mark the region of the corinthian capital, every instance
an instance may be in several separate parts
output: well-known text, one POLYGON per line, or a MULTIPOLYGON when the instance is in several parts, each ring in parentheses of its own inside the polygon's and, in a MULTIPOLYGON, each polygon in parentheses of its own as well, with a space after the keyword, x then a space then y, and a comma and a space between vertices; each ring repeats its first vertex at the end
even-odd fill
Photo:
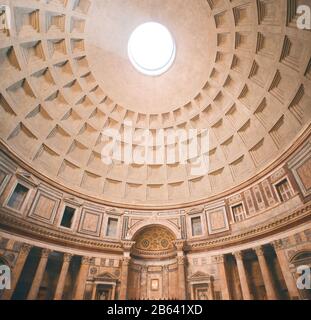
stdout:
POLYGON ((243 252, 241 251, 237 251, 233 253, 233 254, 237 260, 242 260, 243 258, 243 252))
POLYGON ((69 263, 71 260, 73 256, 72 254, 66 253, 65 253, 63 257, 63 261, 69 263))
POLYGON ((218 256, 213 256, 212 258, 214 263, 224 263, 224 255, 216 255, 218 256))
POLYGON ((264 251, 262 246, 257 246, 259 247, 254 248, 254 252, 255 251, 257 256, 263 256, 264 255, 264 251))
POLYGON ((125 251, 130 251, 133 246, 135 243, 134 241, 122 241, 122 245, 125 251))
POLYGON ((184 249, 185 244, 185 240, 176 240, 173 242, 178 252, 179 251, 183 251, 184 249))
POLYGON ((48 258, 50 254, 52 251, 53 250, 47 249, 42 249, 41 256, 43 258, 48 258))
POLYGON ((91 257, 83 256, 81 262, 82 265, 90 265, 92 261, 92 258, 91 257))
POLYGON ((28 255, 32 247, 31 245, 27 244, 23 244, 21 247, 20 253, 26 255, 28 255))
POLYGON ((283 240, 275 240, 277 241, 273 241, 272 244, 275 250, 276 251, 284 249, 284 245, 282 241, 283 240))

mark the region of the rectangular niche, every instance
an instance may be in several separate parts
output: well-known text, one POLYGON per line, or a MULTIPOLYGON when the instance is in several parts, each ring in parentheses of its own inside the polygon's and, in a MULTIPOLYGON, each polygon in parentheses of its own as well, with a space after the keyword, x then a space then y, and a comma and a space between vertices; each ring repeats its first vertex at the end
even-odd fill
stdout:
POLYGON ((28 158, 32 158, 35 151, 38 146, 37 147, 38 139, 34 134, 34 133, 27 128, 23 123, 19 123, 15 129, 13 131, 8 138, 8 142, 10 139, 10 144, 17 150, 22 154, 28 158))
POLYGON ((67 61, 64 61, 54 65, 54 68, 62 80, 63 78, 66 82, 66 80, 70 80, 74 77, 71 65, 70 64, 69 60, 65 60, 67 61))
POLYGON ((31 8, 26 8, 16 7, 14 11, 15 13, 16 28, 17 32, 20 37, 30 37, 34 35, 34 33, 39 33, 40 31, 40 27, 39 10, 38 10, 31 8))
POLYGON ((167 192, 167 188, 165 185, 159 184, 156 184, 152 185, 148 185, 147 188, 147 200, 167 200, 168 196, 167 192))
POLYGON ((73 53, 76 53, 81 52, 85 50, 84 39, 71 39, 71 49, 73 53))
POLYGON ((55 87, 55 82, 49 68, 45 68, 31 75, 32 83, 34 83, 35 87, 36 88, 38 92, 42 92, 52 88, 54 85, 55 87))
POLYGON ((14 129, 15 119, 17 115, 12 108, 8 103, 4 97, 0 94, 0 115, 1 121, 0 132, 1 136, 6 136, 14 129))
POLYGON ((74 0, 73 9, 75 11, 83 14, 87 14, 91 4, 92 3, 88 0, 74 0))
POLYGON ((296 181, 297 181, 298 185, 301 190, 304 197, 311 195, 311 144, 309 141, 292 160, 288 163, 289 167, 292 171, 296 181))
POLYGON ((112 238, 116 238, 118 230, 118 219, 116 218, 108 218, 108 221, 106 231, 106 236, 112 238))
POLYGON ((23 206, 25 202, 30 189, 23 185, 19 183, 17 183, 17 184, 14 189, 14 190, 9 198, 6 206, 17 211, 21 211, 23 206))
POLYGON ((2 78, 2 81, 9 78, 17 72, 21 70, 15 51, 14 46, 9 46, 11 47, 1 48, 0 51, 0 74, 6 74, 6 76, 2 78))
POLYGON ((60 58, 67 54, 66 44, 65 39, 55 39, 51 40, 48 40, 48 48, 51 58, 56 59, 56 58, 60 58))
POLYGON ((77 209, 67 206, 66 205, 63 214, 62 219, 60 223, 60 227, 67 229, 72 229, 74 222, 74 221, 76 210, 77 209))
POLYGON ((35 101, 36 97, 29 83, 26 79, 24 79, 14 84, 7 89, 7 91, 10 96, 14 102, 22 108, 31 107, 32 105, 35 101))
POLYGON ((101 227, 102 221, 102 213, 92 212, 88 210, 83 210, 81 217, 79 228, 79 232, 85 234, 98 237, 100 234, 101 227))
POLYGON ((29 217, 33 218, 34 219, 48 223, 53 224, 57 212, 58 206, 59 208, 60 199, 56 198, 51 195, 47 194, 42 191, 39 191, 35 199, 31 209, 30 212, 29 217))
POLYGON ((83 33, 85 28, 85 21, 84 19, 80 19, 75 17, 72 17, 71 20, 71 32, 74 33, 83 33))
POLYGON ((191 226, 192 236, 194 237, 198 236, 202 236, 203 234, 202 221, 201 216, 199 216, 191 218, 191 226))
POLYGON ((216 204, 209 206, 206 207, 206 213, 208 224, 208 228, 209 234, 215 234, 225 232, 229 230, 229 225, 226 211, 224 203, 218 203, 220 204, 216 204))
POLYGON ((43 48, 42 43, 41 41, 31 41, 33 42, 28 42, 21 44, 21 52, 25 60, 26 64, 36 64, 41 61, 41 62, 45 61, 45 56, 43 48))
POLYGON ((64 32, 65 30, 65 21, 66 17, 64 14, 60 14, 52 12, 47 12, 46 15, 46 32, 64 32))

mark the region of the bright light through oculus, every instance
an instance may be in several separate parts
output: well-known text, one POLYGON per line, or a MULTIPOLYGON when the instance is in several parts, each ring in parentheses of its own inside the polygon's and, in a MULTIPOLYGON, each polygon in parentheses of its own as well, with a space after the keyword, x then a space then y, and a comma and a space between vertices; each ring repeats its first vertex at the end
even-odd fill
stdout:
POLYGON ((176 55, 176 48, 174 40, 170 32, 161 24, 153 22, 148 22, 137 27, 131 35, 128 45, 128 54, 132 63, 137 70, 146 75, 156 76, 165 73, 172 65, 176 55))

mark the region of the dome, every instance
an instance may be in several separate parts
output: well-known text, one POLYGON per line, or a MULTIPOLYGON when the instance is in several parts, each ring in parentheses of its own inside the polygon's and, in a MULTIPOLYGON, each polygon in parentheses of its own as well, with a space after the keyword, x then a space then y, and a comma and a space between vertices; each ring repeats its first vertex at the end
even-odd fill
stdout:
MULTIPOLYGON (((259 288, 251 290, 244 283, 240 289, 224 290, 223 278, 236 279, 237 274, 243 277, 242 259, 249 261, 249 270, 266 270, 262 255, 279 261, 273 274, 286 276, 279 281, 280 297, 296 298, 299 294, 287 283, 289 270, 281 259, 290 258, 299 245, 304 245, 301 255, 303 261, 308 261, 310 240, 311 148, 311 35, 307 17, 310 0, 276 0, 64 0, 16 1, 6 0, 0 8, 0 228, 9 240, 0 240, 0 265, 15 264, 1 252, 3 244, 11 258, 22 249, 14 241, 26 242, 27 261, 24 270, 31 270, 32 260, 50 257, 55 263, 71 261, 70 280, 75 279, 75 271, 81 266, 74 297, 82 298, 84 293, 90 298, 122 297, 155 299, 162 298, 217 298, 217 294, 236 299, 249 297, 265 299, 259 288), (139 279, 148 273, 157 275, 148 285, 143 281, 150 295, 145 296, 137 285, 139 279), (121 278, 128 266, 131 288, 127 291, 121 278), (172 280, 174 292, 168 292, 162 284, 162 279, 172 280), (189 273, 181 276, 186 257, 190 259, 189 273), (185 296, 176 296, 180 276, 185 280, 180 290, 185 296), (90 267, 90 279, 85 286, 86 265, 90 267), (281 257, 278 251, 281 247, 289 249, 281 257), (101 285, 93 293, 90 288, 93 283, 101 285), (212 280, 215 279, 215 292, 210 291, 212 280), (257 244, 261 247, 256 252, 250 248, 257 244), (219 266, 223 263, 227 266, 226 271, 219 266)), ((32 285, 28 293, 17 290, 15 296, 39 297, 43 290, 32 285)), ((276 293, 265 283, 266 277, 260 285, 266 288, 266 297, 276 298, 276 293)), ((53 290, 59 299, 64 288, 54 285, 53 290)), ((42 286, 49 282, 49 278, 42 278, 42 286)))
MULTIPOLYGON (((11 75, 1 79, 6 95, 1 97, 2 105, 9 105, 4 119, 11 119, 1 132, 5 144, 40 174, 75 191, 110 203, 147 206, 179 205, 204 200, 233 188, 250 179, 275 161, 302 133, 309 121, 309 113, 301 115, 290 108, 291 100, 305 91, 303 69, 309 61, 310 45, 304 41, 298 29, 292 31, 291 36, 285 36, 285 29, 266 30, 265 24, 272 19, 276 26, 282 23, 282 14, 269 17, 270 11, 259 16, 259 21, 252 16, 258 9, 256 3, 246 1, 232 10, 226 1, 215 2, 212 7, 204 0, 193 2, 179 0, 169 4, 165 1, 115 1, 81 1, 72 11, 68 33, 65 38, 58 37, 65 27, 66 18, 61 2, 45 8, 46 25, 39 29, 34 22, 22 24, 14 31, 19 45, 13 48, 3 45, 1 70, 11 75), (143 74, 133 67, 128 55, 128 43, 132 33, 139 26, 151 21, 161 24, 173 36, 176 46, 176 56, 169 70, 157 78, 143 74), (103 149, 110 153, 109 144, 111 138, 107 132, 113 130, 119 134, 113 140, 121 155, 127 152, 138 153, 142 159, 126 159, 115 154, 108 162, 102 160, 103 149), (183 145, 187 150, 194 140, 198 145, 193 153, 179 152, 183 145), (157 139, 163 133, 164 139, 157 139), (186 133, 181 138, 179 132, 186 133)), ((30 7, 15 9, 16 17, 36 17, 30 7)), ((269 4, 269 11, 275 8, 273 4, 269 4)))

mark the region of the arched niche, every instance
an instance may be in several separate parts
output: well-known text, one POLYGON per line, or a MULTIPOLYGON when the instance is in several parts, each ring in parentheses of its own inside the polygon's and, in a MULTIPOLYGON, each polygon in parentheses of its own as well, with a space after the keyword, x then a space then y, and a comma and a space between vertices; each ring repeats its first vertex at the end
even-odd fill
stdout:
POLYGON ((131 255, 131 263, 129 269, 129 275, 128 296, 130 300, 172 300, 178 298, 178 280, 177 251, 175 245, 176 235, 171 229, 162 225, 156 224, 143 227, 135 233, 132 240, 136 243, 132 246, 131 255))
POLYGON ((131 227, 129 231, 127 236, 128 240, 130 240, 134 241, 138 234, 142 232, 147 228, 154 226, 165 228, 171 232, 174 236, 176 240, 181 238, 181 228, 180 228, 174 223, 168 220, 159 220, 153 217, 150 217, 150 219, 143 219, 137 222, 136 224, 131 227))
POLYGON ((132 249, 132 255, 137 257, 141 257, 151 259, 167 258, 176 255, 176 249, 174 243, 176 236, 171 229, 165 226, 161 225, 151 225, 153 226, 148 226, 141 229, 134 234, 133 240, 135 243, 132 249))

